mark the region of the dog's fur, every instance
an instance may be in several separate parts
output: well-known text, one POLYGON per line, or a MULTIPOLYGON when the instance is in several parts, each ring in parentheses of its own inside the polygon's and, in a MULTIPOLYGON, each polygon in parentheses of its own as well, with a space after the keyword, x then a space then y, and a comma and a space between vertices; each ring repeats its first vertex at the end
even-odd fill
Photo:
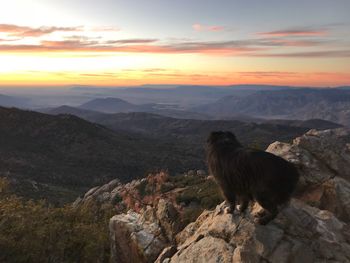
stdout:
POLYGON ((265 209, 257 215, 257 222, 261 224, 266 224, 276 217, 279 206, 287 203, 296 187, 299 177, 298 171, 294 165, 283 159, 270 153, 263 151, 245 148, 240 144, 233 133, 220 131, 211 133, 207 141, 207 160, 210 173, 214 176, 222 191, 224 196, 230 205, 230 209, 233 213, 238 200, 240 204, 239 211, 244 212, 251 201, 255 200, 265 209))

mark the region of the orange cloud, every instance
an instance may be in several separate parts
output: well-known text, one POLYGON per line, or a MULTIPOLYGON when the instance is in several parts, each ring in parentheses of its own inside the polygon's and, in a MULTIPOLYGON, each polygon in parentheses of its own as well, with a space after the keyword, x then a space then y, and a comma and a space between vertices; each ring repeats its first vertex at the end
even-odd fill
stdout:
POLYGON ((292 58, 313 58, 332 57, 336 57, 341 58, 350 57, 350 49, 346 50, 332 50, 312 51, 297 52, 281 53, 267 53, 253 54, 253 56, 260 57, 271 57, 292 58))
MULTIPOLYGON (((330 42, 325 39, 319 38, 311 38, 310 36, 321 36, 320 32, 326 32, 326 30, 316 29, 292 29, 259 33, 257 34, 269 36, 252 39, 234 40, 212 41, 169 40, 165 41, 160 39, 148 38, 110 39, 106 39, 100 36, 77 35, 69 36, 63 36, 57 40, 42 40, 44 35, 59 31, 78 31, 83 30, 79 27, 43 27, 35 28, 24 26, 20 26, 9 24, 0 24, 0 32, 7 33, 8 36, 28 36, 37 37, 32 44, 25 44, 19 39, 0 39, 0 52, 5 53, 13 53, 18 52, 29 53, 52 52, 89 52, 93 53, 114 52, 118 52, 168 54, 199 54, 219 56, 277 57, 303 57, 307 58, 314 57, 349 57, 349 50, 314 50, 290 53, 286 48, 303 47, 319 47, 330 42), (309 36, 308 38, 293 38, 289 36, 309 36), (5 43, 10 40, 12 43, 5 43)), ((200 31, 219 31, 225 28, 221 26, 207 26, 199 24, 194 24, 193 29, 200 31)))
POLYGON ((0 45, 0 52, 49 52, 47 51, 56 52, 65 51, 84 52, 88 51, 95 52, 120 52, 143 53, 190 53, 213 54, 219 54, 217 55, 228 54, 237 55, 255 51, 264 50, 263 48, 246 46, 234 41, 214 42, 187 42, 172 44, 148 44, 147 41, 151 42, 156 40, 139 40, 134 39, 132 40, 124 40, 114 41, 115 45, 109 45, 110 41, 105 42, 78 40, 48 41, 41 41, 40 44, 34 45, 0 45), (144 44, 133 44, 132 43, 140 43, 147 42, 144 44), (129 42, 132 44, 123 44, 129 42))
POLYGON ((226 28, 225 27, 221 26, 215 26, 217 25, 212 26, 208 26, 197 23, 195 24, 193 24, 192 27, 195 31, 210 31, 215 32, 222 31, 226 28))
POLYGON ((158 41, 158 39, 124 39, 120 40, 110 40, 103 43, 107 44, 143 44, 152 43, 158 41))
POLYGON ((294 36, 298 37, 303 36, 324 36, 328 34, 328 30, 324 29, 289 29, 285 30, 281 30, 265 32, 260 32, 256 34, 269 37, 285 37, 294 36))
POLYGON ((42 27, 36 28, 24 26, 20 26, 12 24, 0 24, 0 31, 1 33, 5 33, 11 36, 24 37, 36 37, 48 34, 59 31, 64 31, 68 32, 75 31, 81 31, 81 27, 42 27))

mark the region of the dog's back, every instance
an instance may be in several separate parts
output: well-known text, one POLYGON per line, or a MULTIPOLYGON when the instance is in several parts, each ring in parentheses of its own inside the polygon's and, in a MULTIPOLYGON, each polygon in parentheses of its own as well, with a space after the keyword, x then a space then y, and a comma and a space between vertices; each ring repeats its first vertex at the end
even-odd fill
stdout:
POLYGON ((247 171, 245 176, 252 177, 255 182, 251 185, 251 190, 254 195, 268 195, 273 198, 276 204, 282 204, 288 201, 296 187, 299 178, 299 174, 294 164, 287 161, 280 157, 264 151, 249 149, 242 149, 241 155, 245 157, 238 157, 243 161, 236 163, 236 167, 243 167, 240 169, 247 171))

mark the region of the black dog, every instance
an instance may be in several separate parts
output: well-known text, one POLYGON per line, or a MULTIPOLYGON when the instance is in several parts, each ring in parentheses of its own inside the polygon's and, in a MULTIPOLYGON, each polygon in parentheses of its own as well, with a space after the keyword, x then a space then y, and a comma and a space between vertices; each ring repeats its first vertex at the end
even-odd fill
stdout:
POLYGON ((223 194, 230 205, 232 213, 235 208, 237 198, 240 204, 239 211, 244 212, 248 206, 249 202, 255 200, 265 209, 257 215, 257 222, 261 224, 266 224, 276 217, 278 213, 278 206, 287 203, 296 187, 299 177, 298 171, 294 165, 283 159, 268 152, 244 148, 238 141, 232 132, 211 132, 207 142, 207 160, 210 172, 215 178, 222 190, 223 194))

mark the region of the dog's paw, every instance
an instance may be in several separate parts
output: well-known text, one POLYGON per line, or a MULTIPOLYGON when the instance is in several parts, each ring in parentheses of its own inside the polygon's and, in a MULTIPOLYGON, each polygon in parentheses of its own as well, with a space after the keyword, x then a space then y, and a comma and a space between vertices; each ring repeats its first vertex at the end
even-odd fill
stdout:
POLYGON ((224 211, 225 211, 225 213, 233 214, 235 211, 235 207, 233 206, 227 206, 224 211))

